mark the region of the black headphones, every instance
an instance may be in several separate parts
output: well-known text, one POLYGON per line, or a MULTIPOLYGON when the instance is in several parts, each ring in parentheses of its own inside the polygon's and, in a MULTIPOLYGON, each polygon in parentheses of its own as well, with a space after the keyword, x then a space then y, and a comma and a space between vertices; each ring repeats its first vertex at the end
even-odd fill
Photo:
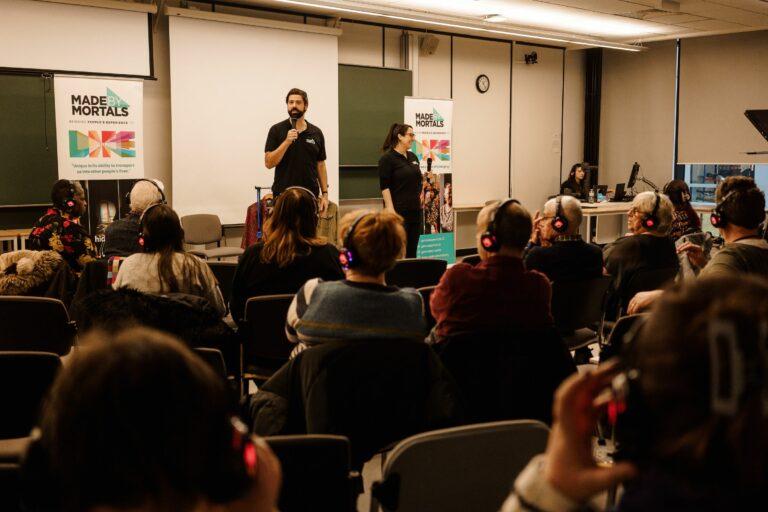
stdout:
POLYGON ((690 192, 686 183, 685 188, 686 189, 682 190, 670 191, 670 185, 674 182, 668 182, 663 189, 663 193, 669 197, 675 204, 680 203, 689 202, 691 198, 690 192))
POLYGON ((495 253, 500 249, 501 245, 497 235, 498 227, 498 220, 504 214, 503 211, 509 204, 521 204, 518 200, 509 198, 500 203, 500 204, 494 211, 485 232, 481 235, 480 240, 481 245, 486 252, 495 253))
POLYGON ((657 228, 659 224, 659 221, 657 215, 660 204, 661 198, 660 194, 656 191, 654 191, 655 197, 655 201, 653 209, 651 213, 643 215, 641 222, 643 227, 649 230, 653 230, 657 228))
MULTIPOLYGON (((718 318, 707 321, 707 338, 709 346, 709 378, 710 412, 717 415, 734 417, 742 409, 747 395, 756 392, 765 394, 768 389, 768 364, 762 352, 768 338, 768 327, 764 324, 758 328, 757 342, 753 348, 743 342, 744 336, 739 337, 737 324, 727 319, 718 318)), ((613 379, 611 386, 612 397, 607 406, 608 421, 615 427, 617 447, 617 459, 639 460, 650 452, 652 438, 652 427, 648 420, 654 416, 647 408, 640 386, 641 373, 636 364, 637 351, 636 342, 646 320, 642 319, 636 323, 624 337, 620 359, 624 370, 613 379)), ((768 403, 763 402, 763 414, 768 416, 768 403)))
POLYGON ((554 230, 559 233, 562 233, 568 230, 569 222, 567 218, 563 215, 562 208, 561 204, 562 196, 558 195, 556 199, 556 212, 551 222, 551 225, 554 230))
POLYGON ((355 229, 361 220, 368 215, 372 215, 372 212, 366 212, 357 217, 346 232, 342 242, 343 247, 339 250, 339 261, 343 269, 346 270, 359 266, 360 262, 352 243, 353 239, 352 237, 355 229))
POLYGON ((75 200, 76 192, 74 183, 70 180, 66 180, 68 184, 67 193, 67 197, 63 198, 62 202, 60 206, 64 211, 68 213, 72 211, 76 204, 75 200))
POLYGON ((713 211, 710 216, 710 220, 712 224, 715 228, 722 228, 726 226, 729 222, 727 218, 723 209, 724 205, 731 197, 736 195, 739 189, 733 189, 725 195, 719 203, 715 207, 713 211))
MULTIPOLYGON (((143 181, 151 183, 157 189, 161 196, 161 198, 159 202, 152 204, 167 204, 166 197, 163 190, 158 183, 154 180, 142 178, 135 181, 131 188, 131 189, 136 186, 136 184, 143 181)), ((129 190, 125 195, 126 203, 130 206, 131 191, 129 190)))
POLYGON ((163 202, 158 202, 150 205, 141 213, 139 224, 140 224, 139 228, 138 243, 142 250, 147 251, 147 247, 149 236, 144 234, 144 220, 147 214, 151 209, 166 204, 163 202))

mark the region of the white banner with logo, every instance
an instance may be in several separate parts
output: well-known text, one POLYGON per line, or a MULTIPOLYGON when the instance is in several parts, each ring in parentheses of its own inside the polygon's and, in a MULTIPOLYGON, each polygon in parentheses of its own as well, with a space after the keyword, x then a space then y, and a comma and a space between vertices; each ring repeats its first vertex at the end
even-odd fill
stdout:
POLYGON ((140 178, 144 177, 143 150, 143 82, 139 80, 126 80, 56 76, 54 84, 58 165, 59 178, 83 180, 108 180, 140 178))
POLYGON ((424 177, 422 191, 423 229, 417 251, 417 257, 444 259, 450 263, 455 261, 453 197, 452 182, 452 127, 453 101, 449 99, 439 99, 406 97, 404 101, 404 123, 412 126, 415 136, 411 150, 419 159, 424 177))

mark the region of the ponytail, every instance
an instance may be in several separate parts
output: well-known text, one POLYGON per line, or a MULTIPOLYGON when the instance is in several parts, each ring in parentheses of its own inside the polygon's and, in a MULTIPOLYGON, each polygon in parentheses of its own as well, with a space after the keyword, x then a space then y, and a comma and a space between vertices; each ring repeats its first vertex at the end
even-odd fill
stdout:
POLYGON ((409 126, 411 125, 397 123, 393 123, 390 127, 382 147, 382 151, 385 152, 389 150, 394 148, 399 142, 398 135, 403 136, 406 134, 408 129, 413 127, 409 126))

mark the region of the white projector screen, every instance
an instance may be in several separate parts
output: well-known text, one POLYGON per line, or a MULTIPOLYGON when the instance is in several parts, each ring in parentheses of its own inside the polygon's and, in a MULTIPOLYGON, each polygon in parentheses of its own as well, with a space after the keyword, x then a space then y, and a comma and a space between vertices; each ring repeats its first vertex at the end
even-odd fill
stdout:
POLYGON ((120 75, 151 76, 150 60, 149 23, 148 13, 24 0, 0 0, 0 49, 0 67, 120 75))
POLYGON ((173 206, 180 216, 197 213, 216 213, 224 224, 241 224, 245 220, 247 208, 256 198, 254 186, 272 187, 273 170, 267 170, 264 163, 264 146, 270 126, 288 118, 284 95, 294 86, 307 91, 309 103, 306 119, 321 129, 325 135, 330 199, 338 203, 338 43, 337 36, 169 16, 172 124, 172 156, 173 206))

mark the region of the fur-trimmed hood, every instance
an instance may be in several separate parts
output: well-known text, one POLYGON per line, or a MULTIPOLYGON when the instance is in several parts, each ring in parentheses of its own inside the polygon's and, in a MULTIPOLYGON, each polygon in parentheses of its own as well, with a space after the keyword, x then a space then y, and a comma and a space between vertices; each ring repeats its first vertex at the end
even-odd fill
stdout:
POLYGON ((44 289, 56 273, 63 262, 63 258, 54 251, 40 251, 20 250, 0 255, 0 295, 26 295, 35 290, 44 289))

